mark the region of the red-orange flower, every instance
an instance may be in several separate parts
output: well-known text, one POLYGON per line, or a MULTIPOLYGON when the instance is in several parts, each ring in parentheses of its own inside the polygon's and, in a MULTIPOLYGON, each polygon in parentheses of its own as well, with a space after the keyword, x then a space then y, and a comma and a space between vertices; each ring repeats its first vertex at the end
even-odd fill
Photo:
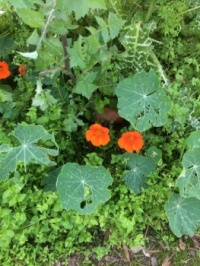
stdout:
POLYGON ((122 149, 126 150, 128 152, 138 151, 143 147, 144 143, 142 136, 139 132, 135 131, 130 131, 132 132, 127 132, 122 134, 121 138, 119 138, 118 143, 119 147, 122 149))
POLYGON ((18 70, 21 75, 25 75, 26 73, 26 65, 24 64, 20 64, 18 70))
POLYGON ((96 123, 92 125, 91 125, 89 129, 89 130, 86 131, 86 140, 91 142, 93 146, 104 146, 108 144, 110 140, 109 131, 109 129, 100 125, 101 124, 96 123))
POLYGON ((4 61, 0 61, 0 79, 5 79, 10 76, 11 73, 10 73, 8 64, 4 61))

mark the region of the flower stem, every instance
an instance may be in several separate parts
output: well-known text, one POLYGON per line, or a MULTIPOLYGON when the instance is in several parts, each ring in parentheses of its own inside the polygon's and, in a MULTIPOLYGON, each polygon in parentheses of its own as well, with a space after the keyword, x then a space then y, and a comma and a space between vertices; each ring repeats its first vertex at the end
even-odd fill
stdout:
POLYGON ((146 24, 149 20, 154 10, 154 7, 156 3, 156 0, 151 0, 151 2, 147 13, 145 19, 146 24))
POLYGON ((50 23, 53 18, 53 14, 55 10, 56 9, 54 9, 56 5, 56 1, 54 0, 54 3, 52 8, 49 13, 47 20, 42 33, 38 43, 37 46, 37 50, 36 48, 37 52, 41 47, 41 44, 46 35, 47 29, 50 23))

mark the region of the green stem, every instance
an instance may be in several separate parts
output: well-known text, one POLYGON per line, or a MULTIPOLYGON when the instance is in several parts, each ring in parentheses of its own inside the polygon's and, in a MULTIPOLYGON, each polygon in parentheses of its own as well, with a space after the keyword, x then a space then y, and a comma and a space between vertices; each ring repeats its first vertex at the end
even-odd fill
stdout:
POLYGON ((163 69, 157 57, 153 51, 151 51, 150 57, 151 59, 157 67, 158 71, 166 86, 168 86, 168 78, 166 76, 166 74, 165 74, 163 69))
POLYGON ((156 0, 151 0, 151 2, 147 13, 145 19, 146 24, 149 20, 154 10, 154 7, 156 3, 156 0))
POLYGON ((185 11, 178 13, 181 14, 185 14, 186 13, 200 8, 200 6, 196 6, 196 7, 189 9, 185 11))
POLYGON ((43 40, 46 36, 47 29, 53 17, 53 12, 54 14, 55 9, 54 9, 56 5, 56 1, 54 0, 53 6, 49 13, 47 20, 42 33, 38 43, 36 51, 37 50, 38 52, 41 47, 42 42, 43 40))

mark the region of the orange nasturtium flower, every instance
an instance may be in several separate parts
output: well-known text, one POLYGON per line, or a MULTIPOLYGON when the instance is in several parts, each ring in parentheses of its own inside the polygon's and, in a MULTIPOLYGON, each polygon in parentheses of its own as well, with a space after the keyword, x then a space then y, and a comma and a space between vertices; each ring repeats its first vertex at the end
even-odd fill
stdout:
POLYGON ((96 123, 92 125, 91 125, 89 129, 89 130, 86 131, 86 140, 91 142, 93 146, 104 146, 108 144, 110 140, 109 131, 109 129, 100 125, 101 124, 96 123))
POLYGON ((10 76, 11 73, 10 73, 8 64, 4 61, 0 61, 0 80, 3 79, 5 79, 10 76))
POLYGON ((21 75, 25 75, 26 73, 26 65, 24 64, 20 64, 18 70, 21 75))
POLYGON ((139 151, 143 147, 144 143, 142 136, 139 132, 135 131, 130 131, 132 132, 127 132, 122 134, 121 138, 119 138, 118 143, 119 147, 122 149, 126 150, 128 152, 139 151))

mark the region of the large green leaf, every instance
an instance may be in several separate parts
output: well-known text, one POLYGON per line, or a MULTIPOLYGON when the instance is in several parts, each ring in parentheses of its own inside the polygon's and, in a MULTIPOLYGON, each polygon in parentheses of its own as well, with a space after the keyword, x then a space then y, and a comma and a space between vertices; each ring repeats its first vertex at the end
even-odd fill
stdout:
POLYGON ((165 206, 166 213, 168 218, 170 227, 172 231, 177 237, 182 237, 180 236, 184 235, 194 236, 196 230, 200 225, 200 200, 199 200, 195 198, 183 198, 177 194, 175 194, 169 199, 168 203, 165 206))
POLYGON ((142 132, 152 127, 160 127, 165 123, 167 118, 167 114, 170 109, 171 104, 169 100, 166 96, 164 90, 160 88, 159 80, 154 70, 152 70, 147 73, 145 72, 138 73, 129 77, 125 79, 120 82, 116 89, 116 93, 118 97, 118 101, 119 115, 127 120, 131 123, 134 128, 142 132))
POLYGON ((59 155, 57 150, 45 148, 40 145, 35 145, 40 141, 45 141, 49 140, 56 145, 56 143, 53 135, 48 133, 42 126, 37 125, 18 125, 13 132, 13 136, 19 140, 20 145, 16 147, 9 147, 8 145, 4 144, 0 146, 0 181, 8 178, 11 172, 15 171, 18 163, 22 162, 26 166, 30 162, 47 165, 51 166, 57 164, 49 159, 49 155, 54 156, 59 155))
POLYGON ((193 149, 188 151, 184 154, 182 162, 183 166, 183 169, 177 180, 177 184, 180 190, 180 195, 183 197, 195 197, 200 200, 200 148, 195 148, 193 149))
POLYGON ((86 67, 86 56, 83 49, 83 38, 80 34, 78 40, 74 42, 73 47, 67 47, 67 49, 69 56, 70 62, 70 66, 71 68, 79 66, 83 71, 86 67))
POLYGON ((91 72, 87 74, 86 74, 78 80, 76 87, 75 87, 73 92, 80 94, 84 96, 88 99, 90 98, 92 94, 98 87, 97 85, 93 84, 94 81, 97 75, 97 73, 95 72, 91 72))
POLYGON ((106 9, 106 6, 104 0, 75 0, 77 1, 72 0, 62 0, 61 2, 63 1, 63 4, 69 12, 74 11, 76 20, 80 19, 80 18, 85 16, 91 8, 92 10, 99 9, 106 9))
POLYGON ((19 1, 13 0, 9 0, 9 2, 15 9, 24 8, 34 8, 34 1, 30 0, 17 0, 19 1))
POLYGON ((130 153, 126 153, 121 156, 122 161, 123 160, 127 160, 127 165, 130 170, 129 170, 125 173, 123 177, 125 180, 126 184, 128 188, 133 190, 136 194, 140 192, 142 188, 146 188, 148 187, 147 182, 147 178, 149 174, 149 173, 154 171, 156 166, 155 162, 153 159, 136 154, 130 153))
POLYGON ((154 160, 156 164, 162 159, 162 151, 156 147, 154 146, 152 146, 148 148, 146 152, 147 157, 148 157, 154 160))
POLYGON ((192 149, 193 148, 198 148, 196 147, 200 148, 200 131, 193 131, 185 141, 185 143, 188 147, 188 148, 192 149))
POLYGON ((113 39, 118 36, 119 33, 125 22, 125 21, 120 18, 115 14, 111 12, 109 12, 108 19, 108 21, 106 21, 100 17, 95 17, 100 27, 101 28, 96 29, 96 30, 92 27, 88 27, 92 34, 96 35, 97 34, 100 32, 102 33, 102 36, 105 43, 112 39, 113 39))
POLYGON ((59 173, 60 173, 62 166, 58 167, 60 168, 57 168, 54 170, 48 173, 43 177, 41 181, 41 185, 43 185, 44 186, 43 191, 51 191, 53 192, 57 190, 56 187, 57 178, 59 173))
POLYGON ((12 49, 13 51, 15 47, 15 43, 14 40, 8 37, 0 37, 0 55, 1 57, 5 57, 8 54, 12 52, 12 49))
POLYGON ((112 179, 108 171, 104 167, 100 166, 96 167, 85 165, 86 166, 81 166, 75 163, 66 163, 62 168, 57 180, 57 188, 58 192, 61 202, 62 206, 66 209, 72 209, 76 211, 81 214, 86 214, 91 213, 95 211, 97 206, 105 202, 110 198, 111 194, 107 187, 112 184, 112 179))
POLYGON ((21 19, 22 19, 24 23, 33 28, 42 28, 44 25, 44 16, 41 12, 26 8, 19 8, 21 9, 17 9, 17 13, 21 19))
POLYGON ((119 32, 123 26, 125 22, 125 21, 120 18, 115 14, 111 12, 109 12, 108 21, 108 25, 110 33, 111 39, 113 39, 118 36, 119 32))

